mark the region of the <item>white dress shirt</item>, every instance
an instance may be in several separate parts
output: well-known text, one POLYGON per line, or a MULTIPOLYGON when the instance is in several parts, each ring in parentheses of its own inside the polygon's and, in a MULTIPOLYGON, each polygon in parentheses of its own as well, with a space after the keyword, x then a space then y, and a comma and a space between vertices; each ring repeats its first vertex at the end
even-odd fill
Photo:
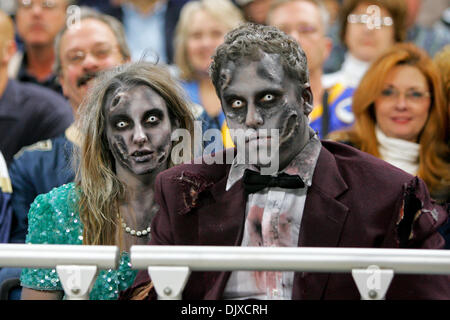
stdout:
MULTIPOLYGON (((298 175, 305 184, 305 188, 295 189, 287 189, 275 187, 267 188, 248 196, 246 207, 246 217, 243 238, 241 246, 290 247, 297 247, 300 231, 301 222, 306 199, 307 189, 311 185, 314 171, 321 148, 321 142, 315 133, 302 150, 282 172, 291 175, 298 175)), ((293 286, 294 272, 258 271, 233 271, 224 291, 224 299, 291 299, 293 286)), ((235 157, 228 179, 226 190, 230 189, 232 185, 242 178, 246 169, 258 171, 255 167, 248 165, 238 165, 235 157)))

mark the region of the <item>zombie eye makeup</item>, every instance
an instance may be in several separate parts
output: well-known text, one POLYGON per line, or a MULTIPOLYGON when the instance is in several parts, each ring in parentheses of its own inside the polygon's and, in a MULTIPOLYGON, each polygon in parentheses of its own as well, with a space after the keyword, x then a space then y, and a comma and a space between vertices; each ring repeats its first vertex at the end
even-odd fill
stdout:
POLYGON ((245 105, 245 103, 241 100, 233 100, 231 103, 231 107, 235 109, 244 107, 245 105))
POLYGON ((128 122, 124 121, 120 121, 116 123, 115 126, 116 128, 121 129, 122 129, 128 126, 128 122))
POLYGON ((155 110, 151 110, 145 113, 143 122, 146 124, 154 125, 157 124, 163 119, 164 115, 162 111, 158 109, 153 109, 155 110))
POLYGON ((282 93, 272 92, 265 92, 258 96, 258 98, 259 102, 263 104, 271 104, 279 100, 279 97, 282 96, 282 93))
POLYGON ((130 127, 131 123, 130 119, 127 117, 123 115, 112 115, 109 121, 111 125, 112 128, 116 130, 124 130, 130 127))
POLYGON ((150 116, 147 120, 147 122, 154 123, 158 121, 159 119, 155 116, 154 115, 150 116))
POLYGON ((270 94, 266 94, 266 96, 265 94, 261 100, 263 102, 269 102, 273 101, 275 97, 273 96, 275 95, 270 94))

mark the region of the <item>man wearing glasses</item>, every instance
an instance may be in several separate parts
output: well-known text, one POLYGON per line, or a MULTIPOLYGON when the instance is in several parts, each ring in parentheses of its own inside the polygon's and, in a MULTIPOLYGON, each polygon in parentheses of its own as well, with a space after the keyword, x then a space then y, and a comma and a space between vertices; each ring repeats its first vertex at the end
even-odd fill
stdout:
POLYGON ((15 63, 10 65, 9 74, 12 77, 24 82, 30 82, 47 87, 59 93, 63 93, 52 69, 55 58, 55 54, 53 45, 55 37, 64 25, 66 17, 66 9, 76 1, 70 0, 17 0, 16 22, 16 26, 18 34, 23 43, 23 51, 19 51, 15 59, 15 63))
MULTIPOLYGON (((122 25, 119 21, 114 18, 87 8, 81 8, 77 22, 73 24, 67 23, 55 39, 55 72, 61 84, 64 95, 68 98, 76 117, 78 107, 82 102, 98 73, 104 70, 129 61, 130 55, 122 25)), ((10 166, 10 174, 14 191, 13 204, 15 219, 11 236, 12 242, 24 242, 27 229, 27 216, 30 205, 37 195, 48 192, 53 188, 72 181, 74 177, 71 161, 71 154, 73 146, 77 143, 77 132, 73 124, 67 129, 65 133, 53 139, 39 142, 16 156, 15 160, 10 166)))
POLYGON ((325 62, 328 57, 332 47, 332 42, 330 38, 326 36, 329 25, 329 14, 322 0, 274 0, 268 15, 267 24, 277 27, 282 31, 291 36, 301 45, 305 52, 307 57, 311 88, 314 100, 314 107, 309 116, 310 121, 310 125, 318 134, 322 138, 326 137, 329 132, 349 126, 353 123, 354 117, 351 109, 352 97, 355 88, 346 86, 342 84, 336 84, 330 87, 325 87, 323 83, 323 67, 325 62))

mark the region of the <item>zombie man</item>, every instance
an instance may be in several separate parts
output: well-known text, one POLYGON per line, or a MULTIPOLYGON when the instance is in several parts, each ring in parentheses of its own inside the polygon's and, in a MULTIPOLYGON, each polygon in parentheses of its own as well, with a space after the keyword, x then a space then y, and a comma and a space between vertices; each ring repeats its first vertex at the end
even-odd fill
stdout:
MULTIPOLYGON (((424 182, 374 157, 342 144, 320 140, 308 124, 308 117, 313 105, 305 54, 296 41, 273 27, 247 24, 230 32, 216 52, 211 67, 211 75, 230 129, 246 129, 244 153, 252 153, 270 145, 270 151, 278 152, 279 165, 276 173, 269 175, 260 174, 267 163, 243 164, 234 159, 232 164, 189 164, 177 166, 160 174, 156 181, 155 197, 161 208, 152 222, 152 245, 187 245, 309 247, 425 248, 442 248, 445 242, 436 230, 448 219, 445 210, 433 204, 424 182), (273 149, 271 129, 278 129, 279 145, 273 149)), ((331 274, 280 272, 227 271, 221 272, 193 272, 183 292, 184 299, 360 299, 360 295, 350 274, 331 274)), ((434 276, 396 275, 387 294, 387 299, 446 299, 450 298, 449 276, 434 276)), ((156 297, 146 270, 141 271, 132 288, 122 293, 123 299, 133 298, 151 299, 156 297)), ((223 158, 230 152, 234 155, 239 146, 224 151, 223 158)))

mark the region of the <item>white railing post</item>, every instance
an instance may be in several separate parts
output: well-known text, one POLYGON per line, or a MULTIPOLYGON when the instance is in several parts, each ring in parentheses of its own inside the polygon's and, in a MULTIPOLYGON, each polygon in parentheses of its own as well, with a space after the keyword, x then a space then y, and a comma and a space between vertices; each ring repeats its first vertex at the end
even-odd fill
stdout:
POLYGON ((95 281, 97 277, 98 271, 96 266, 57 265, 56 270, 65 293, 66 299, 69 300, 89 300, 89 295, 95 281))
POLYGON ((156 291, 158 295, 158 299, 163 300, 181 300, 182 296, 182 292, 187 282, 187 280, 191 272, 188 267, 166 267, 163 266, 159 267, 148 267, 148 272, 151 278, 156 291))
POLYGON ((384 270, 379 268, 378 266, 373 265, 365 269, 352 269, 352 276, 355 282, 359 292, 362 300, 384 300, 387 291, 393 278, 394 274, 394 270, 384 270))

